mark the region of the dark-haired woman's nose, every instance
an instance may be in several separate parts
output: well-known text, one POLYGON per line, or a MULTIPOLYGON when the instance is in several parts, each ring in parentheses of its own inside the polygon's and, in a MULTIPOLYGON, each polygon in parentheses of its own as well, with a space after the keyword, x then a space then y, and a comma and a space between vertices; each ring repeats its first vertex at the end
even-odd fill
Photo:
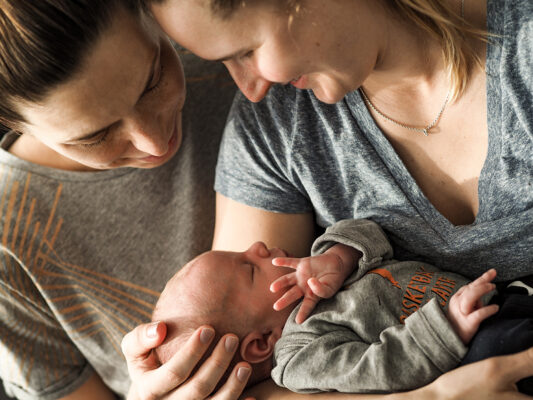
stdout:
POLYGON ((160 126, 152 121, 146 121, 134 120, 124 128, 128 130, 130 141, 136 149, 140 150, 140 151, 149 155, 159 157, 163 155, 168 151, 169 145, 169 139, 166 137, 165 132, 162 131, 160 126))

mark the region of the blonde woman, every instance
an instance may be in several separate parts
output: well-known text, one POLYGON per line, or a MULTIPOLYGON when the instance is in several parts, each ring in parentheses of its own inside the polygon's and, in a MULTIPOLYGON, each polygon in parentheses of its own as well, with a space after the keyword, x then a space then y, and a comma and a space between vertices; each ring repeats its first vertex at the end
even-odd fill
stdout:
MULTIPOLYGON (((243 94, 237 97, 226 128, 217 169, 217 212, 214 248, 242 251, 253 240, 262 240, 270 247, 282 247, 299 256, 307 253, 317 225, 322 228, 344 218, 369 218, 380 224, 390 237, 397 259, 420 259, 471 278, 494 266, 501 284, 532 273, 533 258, 532 173, 532 27, 533 3, 529 0, 330 0, 265 1, 165 0, 149 3, 153 15, 170 37, 201 57, 224 62, 243 94)), ((515 381, 533 374, 531 351, 462 367, 416 391, 375 398, 466 398, 497 399, 526 398, 516 392, 515 381)), ((165 338, 161 323, 159 334, 147 341, 143 325, 129 335, 124 347, 138 388, 154 387, 153 377, 163 375, 142 362, 142 357, 165 338)), ((260 398, 301 398, 266 384, 254 393, 260 398)), ((204 372, 205 385, 194 398, 205 398, 223 373, 209 375, 204 372)), ((173 394, 180 393, 184 374, 157 387, 162 395, 175 388, 173 394)), ((184 356, 199 347, 184 348, 181 357, 188 372, 199 358, 184 356)), ((362 395, 322 394, 313 399, 370 398, 362 395)))

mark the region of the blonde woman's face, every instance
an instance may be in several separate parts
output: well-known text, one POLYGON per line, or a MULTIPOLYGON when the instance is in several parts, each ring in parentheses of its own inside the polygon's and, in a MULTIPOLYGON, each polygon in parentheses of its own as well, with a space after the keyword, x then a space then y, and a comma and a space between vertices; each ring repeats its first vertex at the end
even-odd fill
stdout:
POLYGON ((27 121, 22 127, 23 136, 27 135, 43 144, 59 158, 63 158, 67 169, 108 169, 120 167, 152 168, 163 164, 177 152, 181 142, 181 114, 185 98, 185 86, 182 66, 172 46, 153 20, 145 16, 139 19, 123 10, 118 12, 110 28, 104 32, 85 60, 80 71, 72 79, 56 88, 40 104, 20 104, 20 111, 27 121))
POLYGON ((260 101, 274 83, 291 84, 301 89, 311 89, 319 100, 331 104, 342 99, 345 94, 358 88, 371 71, 377 59, 377 42, 370 31, 378 29, 372 26, 373 18, 367 1, 342 0, 336 1, 306 0, 290 12, 278 9, 278 2, 262 1, 247 2, 226 19, 212 13, 207 0, 168 0, 160 4, 152 4, 152 13, 163 29, 170 37, 202 58, 223 61, 242 92, 252 101, 260 101))

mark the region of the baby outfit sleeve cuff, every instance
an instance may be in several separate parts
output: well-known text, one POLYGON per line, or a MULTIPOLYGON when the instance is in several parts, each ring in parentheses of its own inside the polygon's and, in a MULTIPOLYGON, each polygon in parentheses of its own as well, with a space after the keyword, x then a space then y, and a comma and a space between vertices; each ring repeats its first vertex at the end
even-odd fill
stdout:
POLYGON ((438 304, 436 299, 433 299, 405 320, 406 329, 408 329, 418 346, 435 365, 440 371, 444 373, 456 367, 461 360, 466 355, 467 348, 456 333, 438 304))

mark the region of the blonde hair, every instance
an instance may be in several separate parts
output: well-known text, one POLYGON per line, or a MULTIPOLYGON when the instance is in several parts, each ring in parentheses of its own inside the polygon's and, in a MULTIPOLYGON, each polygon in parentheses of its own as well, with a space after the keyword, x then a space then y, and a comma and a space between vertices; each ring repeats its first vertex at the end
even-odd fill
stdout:
POLYGON ((480 57, 467 39, 475 39, 487 42, 489 34, 486 30, 478 29, 470 24, 445 1, 437 0, 387 0, 387 4, 402 17, 426 32, 441 44, 443 60, 447 69, 450 82, 450 101, 454 100, 461 96, 465 89, 471 72, 475 67, 484 69, 484 62, 480 57))

